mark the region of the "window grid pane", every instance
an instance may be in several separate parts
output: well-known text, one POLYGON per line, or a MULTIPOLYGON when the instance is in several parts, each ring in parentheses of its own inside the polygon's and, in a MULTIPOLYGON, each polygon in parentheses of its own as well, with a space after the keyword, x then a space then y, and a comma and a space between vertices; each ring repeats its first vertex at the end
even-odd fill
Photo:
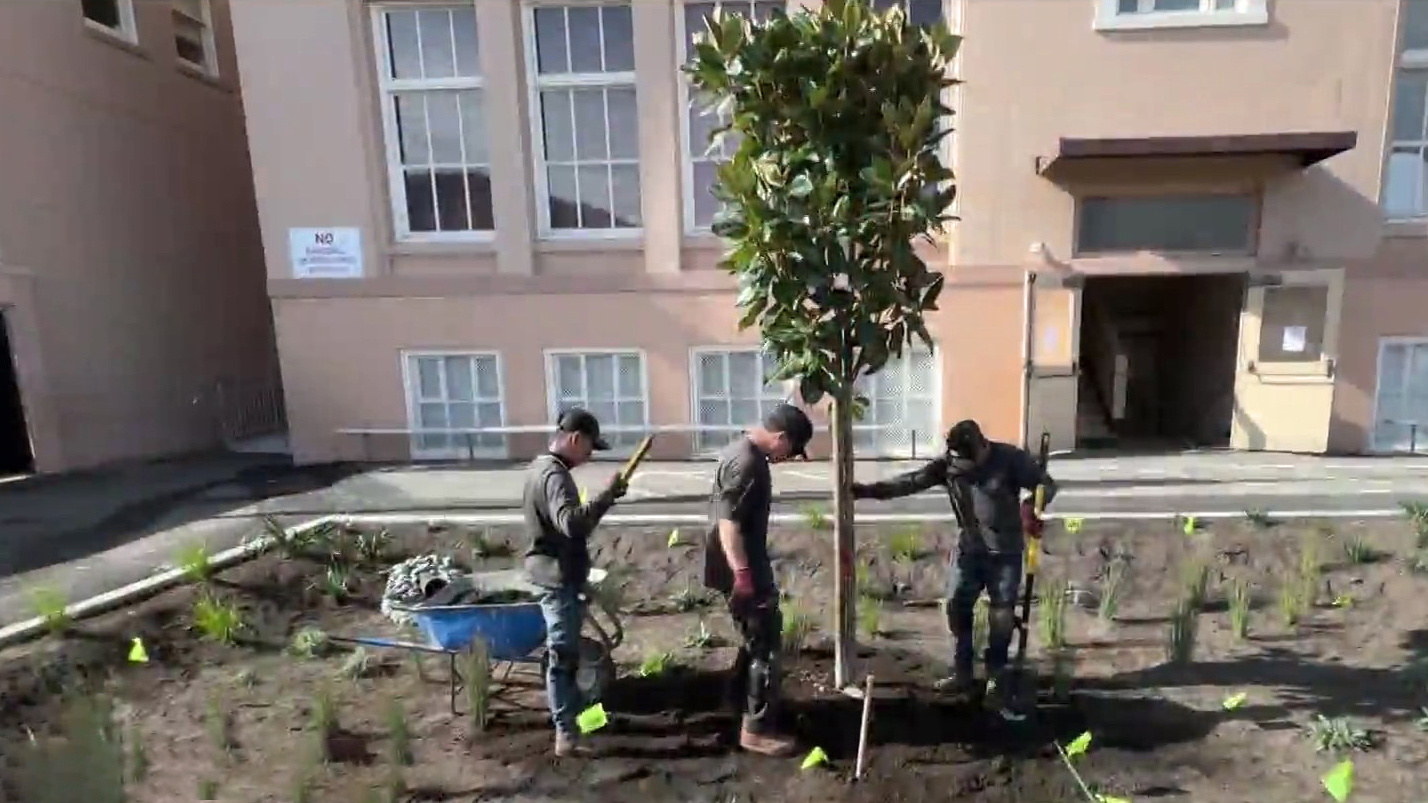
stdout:
POLYGON ((772 357, 758 349, 737 349, 724 351, 697 352, 694 374, 696 407, 695 449, 699 452, 708 452, 722 447, 738 436, 746 427, 756 424, 774 406, 787 400, 785 383, 771 378, 778 368, 772 357))
POLYGON ((411 404, 414 417, 413 457, 446 458, 471 456, 504 455, 508 446, 505 434, 468 431, 502 426, 505 421, 496 355, 475 355, 423 355, 408 358, 413 382, 411 404), (465 432, 427 432, 422 430, 469 430, 465 432))
POLYGON ((632 15, 629 3, 583 6, 545 6, 535 9, 531 34, 536 55, 537 119, 542 132, 537 170, 545 187, 544 225, 551 230, 632 230, 642 227, 639 176, 638 121, 634 75, 632 15))
POLYGON ((1077 253, 1105 253, 1147 251, 1245 254, 1253 251, 1256 198, 1248 195, 1206 195, 1084 197, 1078 203, 1077 253))
MULTIPOLYGON (((1419 218, 1428 215, 1428 202, 1425 198, 1425 146, 1428 142, 1428 70, 1400 68, 1395 80, 1391 128, 1393 140, 1385 169, 1381 203, 1387 217, 1391 219, 1419 218)), ((1406 30, 1405 38, 1416 34, 1406 30)))
POLYGON ((479 60, 479 36, 474 9, 468 6, 382 11, 381 30, 385 36, 386 54, 382 84, 388 106, 388 137, 395 139, 397 153, 392 191, 402 212, 399 228, 405 233, 422 234, 489 232, 494 230, 486 124, 479 60))
MULTIPOLYGON (((712 193, 717 166, 729 160, 739 147, 739 141, 734 135, 726 135, 718 147, 711 151, 711 135, 719 128, 729 123, 728 117, 717 113, 709 98, 699 96, 685 76, 681 79, 685 100, 686 130, 685 152, 690 168, 686 171, 690 197, 689 226, 694 229, 706 229, 711 225, 719 206, 712 193)), ((687 2, 683 9, 683 42, 685 63, 693 59, 695 39, 707 30, 707 23, 717 9, 727 14, 763 21, 787 6, 783 0, 724 0, 720 2, 687 2)))
POLYGON ((554 408, 551 412, 553 422, 563 410, 580 406, 598 417, 606 438, 615 449, 636 446, 645 434, 642 430, 615 431, 616 427, 642 427, 647 424, 647 404, 643 372, 643 357, 635 352, 606 352, 602 353, 551 355, 551 377, 554 408))
POLYGON ((915 437, 917 450, 928 454, 936 449, 939 438, 937 426, 936 360, 924 349, 916 349, 899 359, 890 360, 877 374, 860 376, 854 391, 868 399, 869 403, 861 420, 854 423, 854 450, 876 456, 900 456, 912 453, 915 437))

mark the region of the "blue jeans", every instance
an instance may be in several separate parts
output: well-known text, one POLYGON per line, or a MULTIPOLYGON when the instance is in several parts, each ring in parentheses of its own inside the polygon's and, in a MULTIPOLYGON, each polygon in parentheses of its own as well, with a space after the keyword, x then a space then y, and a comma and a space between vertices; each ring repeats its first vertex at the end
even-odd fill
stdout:
POLYGON ((571 585, 545 591, 539 601, 546 627, 548 656, 546 678, 547 695, 553 723, 559 735, 576 735, 576 718, 580 712, 582 702, 577 684, 581 638, 585 604, 580 598, 580 588, 571 585))
POLYGON ((954 676, 971 678, 975 655, 973 637, 975 604, 983 591, 987 592, 990 601, 988 646, 984 658, 988 677, 995 678, 1005 669, 1015 624, 1015 608, 1023 574, 1023 552, 1000 553, 958 550, 949 565, 947 584, 947 607, 948 625, 954 639, 954 676))

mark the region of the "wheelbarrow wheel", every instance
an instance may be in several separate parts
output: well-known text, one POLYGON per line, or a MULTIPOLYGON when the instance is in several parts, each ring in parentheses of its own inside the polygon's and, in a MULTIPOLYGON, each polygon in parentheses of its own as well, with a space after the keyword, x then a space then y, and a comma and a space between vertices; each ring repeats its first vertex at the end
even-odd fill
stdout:
MULTIPOLYGON (((593 704, 601 700, 605 691, 615 676, 616 668, 612 658, 599 640, 582 636, 580 650, 580 662, 576 678, 577 686, 586 705, 593 704)), ((541 676, 545 677, 548 669, 550 656, 549 650, 542 650, 540 662, 541 676)))

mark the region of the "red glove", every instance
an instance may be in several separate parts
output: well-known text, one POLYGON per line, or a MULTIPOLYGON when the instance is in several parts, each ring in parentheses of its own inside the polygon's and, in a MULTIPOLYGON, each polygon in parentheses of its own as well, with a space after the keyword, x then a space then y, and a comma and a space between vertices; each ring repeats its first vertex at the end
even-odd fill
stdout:
POLYGON ((1029 500, 1023 502, 1020 509, 1022 525, 1024 533, 1030 537, 1040 537, 1044 528, 1044 523, 1036 514, 1033 503, 1029 500))
POLYGON ((729 606, 732 612, 738 613, 748 609, 754 601, 755 593, 751 569, 746 567, 736 570, 729 601, 729 606))

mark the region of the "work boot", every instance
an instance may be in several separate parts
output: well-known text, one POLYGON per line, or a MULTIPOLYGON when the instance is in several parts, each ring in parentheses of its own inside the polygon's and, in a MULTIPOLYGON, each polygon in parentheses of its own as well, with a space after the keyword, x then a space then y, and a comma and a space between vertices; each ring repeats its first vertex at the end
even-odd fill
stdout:
POLYGON ((982 693, 984 688, 970 671, 955 671, 951 676, 942 678, 934 682, 934 688, 937 692, 964 699, 974 699, 982 693))
POLYGON ((774 757, 785 757, 793 754, 796 747, 793 739, 780 736, 761 734, 752 731, 746 720, 741 727, 739 738, 740 747, 745 750, 762 755, 774 757))
POLYGON ((554 752, 557 757, 583 758, 592 756, 591 748, 582 742, 580 738, 573 734, 565 733, 556 733, 554 752))

